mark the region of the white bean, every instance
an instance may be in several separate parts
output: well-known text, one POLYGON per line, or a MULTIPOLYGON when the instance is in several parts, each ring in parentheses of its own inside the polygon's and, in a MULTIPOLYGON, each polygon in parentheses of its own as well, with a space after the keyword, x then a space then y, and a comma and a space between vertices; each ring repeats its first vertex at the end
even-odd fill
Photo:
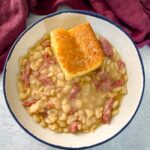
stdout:
POLYGON ((114 110, 112 112, 112 116, 115 116, 119 114, 119 109, 114 110))
POLYGON ((120 72, 122 75, 126 74, 126 70, 127 69, 123 68, 120 70, 120 72))
POLYGON ((55 130, 59 127, 58 126, 57 124, 50 124, 49 123, 48 128, 54 131, 55 130))
POLYGON ((53 83, 54 82, 55 83, 57 79, 56 78, 54 75, 52 78, 53 83))
POLYGON ((44 75, 48 74, 48 70, 47 69, 43 69, 43 71, 42 69, 40 73, 43 75, 44 75))
POLYGON ((25 90, 24 86, 22 82, 18 82, 18 84, 17 84, 19 92, 24 93, 25 91, 25 90))
POLYGON ((41 58, 36 61, 36 66, 39 67, 43 60, 41 58))
POLYGON ((54 89, 51 89, 50 91, 50 95, 53 96, 55 96, 56 92, 54 89))
POLYGON ((34 53, 34 59, 40 59, 42 56, 41 52, 39 51, 38 51, 34 53))
POLYGON ((57 95, 57 99, 60 100, 61 100, 63 95, 61 94, 63 93, 58 93, 57 95))
POLYGON ((95 110, 95 115, 97 119, 101 118, 102 114, 102 112, 101 112, 99 107, 98 106, 95 110))
POLYGON ((36 71, 38 69, 36 63, 37 62, 32 61, 30 65, 30 68, 34 71, 36 71))
POLYGON ((60 133, 64 130, 60 127, 56 129, 56 132, 60 133))
POLYGON ((90 128, 90 132, 91 130, 92 132, 97 128, 97 124, 93 124, 90 128))
POLYGON ((63 112, 68 113, 71 109, 71 108, 70 104, 64 104, 66 105, 62 105, 62 108, 63 112))
POLYGON ((67 122, 68 125, 72 124, 77 118, 73 115, 72 115, 68 117, 67 122))
POLYGON ((83 116, 84 115, 84 111, 82 110, 78 110, 77 114, 78 112, 78 116, 83 116))
POLYGON ((69 93, 69 92, 71 88, 71 86, 69 85, 65 85, 65 86, 62 91, 65 95, 66 94, 69 93))
POLYGON ((89 118, 92 116, 93 116, 94 113, 93 110, 89 109, 85 109, 85 111, 88 119, 89 118))
POLYGON ((121 90, 121 86, 115 88, 113 88, 113 92, 119 92, 121 90))
POLYGON ((67 120, 67 115, 64 113, 63 112, 59 119, 60 120, 64 121, 67 120))
POLYGON ((60 80, 64 80, 64 74, 62 73, 58 73, 57 76, 58 79, 60 80))
POLYGON ((50 55, 48 56, 52 56, 51 48, 50 47, 46 47, 44 51, 50 55))
POLYGON ((45 88, 44 86, 44 95, 49 96, 50 94, 51 87, 50 86, 46 86, 45 88))
POLYGON ((41 120, 41 119, 39 115, 35 114, 34 113, 33 118, 38 124, 40 122, 41 120))
POLYGON ((86 123, 86 119, 84 115, 82 118, 82 122, 81 120, 82 124, 84 124, 86 123))
POLYGON ((62 105, 68 104, 69 103, 68 99, 63 99, 62 101, 62 105))
POLYGON ((88 127, 92 125, 92 121, 91 118, 87 118, 86 121, 86 126, 88 126, 88 127))
POLYGON ((44 120, 43 119, 40 123, 40 125, 44 128, 47 126, 44 120))
POLYGON ((49 109, 51 110, 47 110, 49 111, 47 112, 49 116, 56 116, 58 114, 58 110, 56 109, 49 109))
POLYGON ((51 122, 49 118, 45 118, 45 122, 48 124, 52 123, 51 122))
POLYGON ((68 133, 69 131, 69 129, 67 128, 65 128, 64 127, 63 132, 68 133))
POLYGON ((33 96, 31 97, 38 100, 39 98, 40 100, 40 93, 38 92, 39 91, 33 90, 31 94, 33 96))
POLYGON ((29 108, 30 114, 37 112, 38 112, 38 111, 40 108, 40 104, 38 103, 34 103, 36 104, 31 105, 30 110, 29 108))
POLYGON ((108 94, 108 97, 115 97, 117 94, 117 92, 108 92, 107 96, 108 94))
POLYGON ((90 76, 85 76, 84 79, 84 81, 88 82, 92 81, 91 80, 90 76))
POLYGON ((111 60, 107 58, 106 60, 106 64, 109 65, 110 65, 111 61, 111 60))
POLYGON ((115 100, 113 104, 113 109, 114 109, 119 105, 119 101, 117 100, 115 100))
POLYGON ((52 115, 48 116, 48 117, 50 121, 50 123, 54 123, 57 119, 57 117, 53 115, 52 115))
POLYGON ((43 47, 39 45, 37 45, 35 49, 38 51, 44 50, 43 49, 43 47))
POLYGON ((64 87, 65 86, 65 82, 61 81, 62 80, 57 80, 57 86, 60 87, 64 87))
POLYGON ((19 97, 22 101, 23 100, 27 98, 27 93, 19 93, 19 97))
POLYGON ((81 130, 82 128, 82 124, 78 124, 78 130, 81 130))
POLYGON ((124 82, 128 81, 128 76, 126 75, 124 75, 124 82))
POLYGON ((30 96, 31 94, 31 88, 28 88, 27 91, 27 95, 30 96))
POLYGON ((76 106, 78 109, 82 108, 83 104, 82 100, 76 100, 76 102, 75 100, 76 106))
POLYGON ((66 126, 66 122, 64 121, 62 121, 58 120, 57 122, 59 126, 64 128, 66 126))
POLYGON ((127 93, 127 89, 126 85, 123 85, 121 89, 121 94, 126 94, 127 93))

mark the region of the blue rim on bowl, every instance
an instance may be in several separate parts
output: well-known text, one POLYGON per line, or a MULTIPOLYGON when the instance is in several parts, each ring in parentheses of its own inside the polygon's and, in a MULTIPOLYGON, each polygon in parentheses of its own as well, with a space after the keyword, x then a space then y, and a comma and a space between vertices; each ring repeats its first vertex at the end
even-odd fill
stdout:
POLYGON ((93 12, 86 11, 80 10, 69 10, 67 11, 61 11, 54 13, 48 15, 37 21, 30 26, 24 31, 21 34, 16 40, 11 48, 11 49, 7 57, 7 59, 5 63, 4 69, 3 86, 4 97, 8 108, 13 117, 23 130, 33 137, 39 141, 48 145, 51 146, 58 148, 65 149, 76 149, 78 148, 67 147, 63 147, 61 146, 48 143, 37 137, 27 130, 18 120, 12 111, 9 104, 6 96, 5 83, 6 73, 7 71, 6 66, 9 59, 10 58, 15 46, 17 46, 16 45, 25 33, 38 23, 47 18, 48 18, 64 13, 74 13, 83 14, 91 16, 98 18, 99 18, 108 22, 114 25, 118 28, 125 34, 126 34, 133 44, 136 50, 141 64, 143 77, 143 84, 142 91, 140 99, 138 106, 135 111, 133 115, 130 120, 129 120, 127 124, 126 124, 115 134, 111 137, 104 141, 96 144, 85 147, 78 147, 81 149, 89 148, 100 145, 109 141, 115 137, 119 134, 127 127, 134 117, 138 110, 141 103, 144 92, 145 84, 145 75, 143 63, 139 52, 137 48, 132 40, 128 34, 118 25, 108 19, 103 16, 97 14, 93 12))

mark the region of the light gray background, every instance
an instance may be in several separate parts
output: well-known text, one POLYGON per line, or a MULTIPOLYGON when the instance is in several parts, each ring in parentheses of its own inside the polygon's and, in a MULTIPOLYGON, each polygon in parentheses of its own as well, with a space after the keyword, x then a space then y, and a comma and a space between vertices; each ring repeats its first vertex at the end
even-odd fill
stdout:
MULTIPOLYGON (((119 135, 108 142, 99 146, 89 149, 90 150, 150 150, 150 47, 145 47, 139 50, 144 64, 146 80, 144 96, 140 107, 139 110, 133 120, 125 130, 120 134, 119 135)), ((1 73, 0 78, 0 150, 56 150, 56 148, 51 147, 44 144, 36 140, 27 134, 16 122, 12 117, 6 105, 3 94, 2 82, 3 78, 1 73)), ((41 16, 33 15, 31 14, 27 22, 27 26, 32 23, 41 18, 41 16)))

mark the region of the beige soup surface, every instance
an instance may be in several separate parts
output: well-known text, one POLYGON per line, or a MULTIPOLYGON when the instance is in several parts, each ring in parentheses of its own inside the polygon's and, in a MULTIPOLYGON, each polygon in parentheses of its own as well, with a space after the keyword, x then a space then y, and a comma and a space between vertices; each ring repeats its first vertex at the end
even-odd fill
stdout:
POLYGON ((126 83, 128 79, 125 64, 121 58, 118 52, 110 45, 108 41, 100 38, 100 41, 103 47, 104 48, 109 49, 105 51, 106 57, 101 67, 83 76, 75 78, 71 80, 66 80, 62 71, 53 54, 51 47, 50 38, 49 34, 45 34, 42 39, 35 43, 35 45, 29 49, 26 55, 22 56, 19 60, 20 72, 17 77, 18 81, 17 85, 19 93, 19 97, 27 111, 32 117, 35 121, 41 125, 41 127, 46 128, 46 127, 55 132, 76 133, 80 133, 82 132, 87 133, 94 130, 99 127, 103 124, 111 123, 111 118, 119 113, 119 108, 122 98, 127 92, 126 83))

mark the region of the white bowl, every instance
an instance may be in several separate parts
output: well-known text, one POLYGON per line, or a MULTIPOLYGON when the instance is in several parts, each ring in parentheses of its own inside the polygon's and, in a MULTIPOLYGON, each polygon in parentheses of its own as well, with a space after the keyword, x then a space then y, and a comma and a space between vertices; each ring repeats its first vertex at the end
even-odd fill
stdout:
POLYGON ((8 107, 12 115, 19 125, 28 133, 32 136, 40 141, 52 146, 62 148, 83 148, 90 147, 101 144, 111 139, 123 131, 127 125, 131 122, 139 107, 143 95, 145 78, 144 75, 144 70, 139 52, 133 42, 125 32, 119 27, 104 17, 91 12, 83 11, 66 11, 54 13, 47 16, 41 19, 32 25, 23 32, 18 38, 12 47, 11 52, 10 52, 5 65, 3 86, 5 99, 8 107), (109 125, 104 125, 100 127, 94 132, 86 134, 79 134, 77 135, 61 133, 54 133, 48 129, 44 129, 37 124, 33 120, 27 113, 18 97, 18 93, 16 85, 17 83, 16 76, 19 71, 18 62, 18 58, 23 55, 27 53, 27 49, 34 44, 37 40, 41 38, 44 33, 49 32, 53 29, 60 27, 69 28, 77 25, 84 22, 89 22, 92 26, 95 32, 101 35, 110 41, 113 46, 118 50, 126 64, 127 71, 129 79, 127 83, 128 90, 128 94, 124 97, 121 106, 119 115, 115 117, 109 125))

